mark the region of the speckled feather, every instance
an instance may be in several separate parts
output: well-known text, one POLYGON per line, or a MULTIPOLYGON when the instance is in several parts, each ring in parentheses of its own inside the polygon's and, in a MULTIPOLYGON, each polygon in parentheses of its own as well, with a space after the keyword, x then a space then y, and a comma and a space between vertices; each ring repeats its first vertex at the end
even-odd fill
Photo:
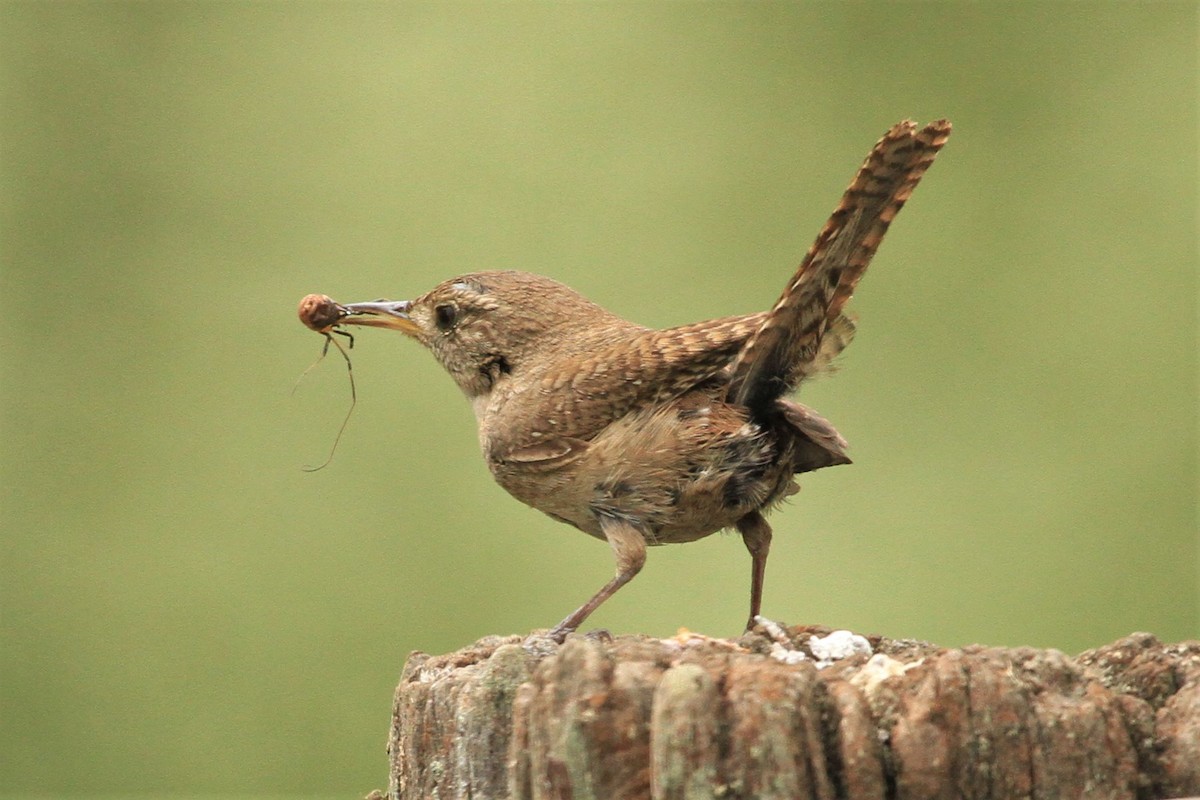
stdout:
POLYGON ((759 410, 792 389, 809 374, 816 363, 825 331, 839 316, 869 264, 889 226, 950 134, 950 124, 942 119, 919 130, 911 120, 897 124, 876 144, 763 324, 742 349, 734 365, 728 395, 732 402, 759 410))
POLYGON ((587 338, 597 340, 584 356, 560 360, 539 379, 540 393, 513 415, 535 420, 532 431, 590 440, 606 427, 634 409, 674 398, 720 375, 729 366, 746 340, 758 329, 767 314, 759 313, 708 321, 664 330, 613 328, 587 338))

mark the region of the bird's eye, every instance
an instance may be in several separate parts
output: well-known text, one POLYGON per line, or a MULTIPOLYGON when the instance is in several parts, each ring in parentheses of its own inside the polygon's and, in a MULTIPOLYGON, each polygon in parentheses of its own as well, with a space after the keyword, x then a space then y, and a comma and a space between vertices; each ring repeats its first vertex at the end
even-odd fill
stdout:
POLYGON ((437 327, 441 330, 446 331, 453 327, 458 318, 458 312, 456 307, 451 304, 442 304, 435 307, 435 315, 437 327))

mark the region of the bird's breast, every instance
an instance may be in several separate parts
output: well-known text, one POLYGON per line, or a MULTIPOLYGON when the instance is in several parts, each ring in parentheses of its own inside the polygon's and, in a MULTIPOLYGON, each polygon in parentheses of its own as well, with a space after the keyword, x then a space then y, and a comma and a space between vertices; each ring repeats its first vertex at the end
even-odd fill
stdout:
POLYGON ((774 501, 790 484, 790 470, 779 463, 773 436, 747 420, 743 409, 725 404, 707 394, 692 393, 665 404, 639 408, 606 425, 588 441, 527 428, 517 437, 498 409, 489 406, 480 420, 480 442, 489 467, 498 483, 520 501, 599 537, 599 520, 606 516, 628 520, 645 532, 651 544, 693 541, 734 524, 742 516, 774 501))

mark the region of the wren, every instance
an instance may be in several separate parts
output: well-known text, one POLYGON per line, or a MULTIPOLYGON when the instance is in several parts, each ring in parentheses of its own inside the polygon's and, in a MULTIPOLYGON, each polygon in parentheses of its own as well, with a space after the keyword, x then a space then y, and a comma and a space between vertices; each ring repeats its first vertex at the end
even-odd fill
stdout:
POLYGON ((658 330, 627 322, 550 278, 518 271, 478 271, 449 279, 414 300, 340 304, 313 294, 301 302, 301 320, 326 334, 341 325, 381 326, 401 331, 428 349, 472 402, 483 456, 496 481, 519 501, 610 544, 616 561, 616 575, 549 634, 560 641, 643 568, 648 545, 690 542, 730 527, 740 533, 751 557, 750 628, 759 613, 772 532, 763 514, 798 489, 794 475, 849 462, 845 441, 826 419, 789 396, 807 378, 823 370, 850 340, 854 327, 844 309, 890 224, 950 134, 951 126, 945 119, 921 128, 909 120, 895 125, 878 141, 771 310, 658 330))

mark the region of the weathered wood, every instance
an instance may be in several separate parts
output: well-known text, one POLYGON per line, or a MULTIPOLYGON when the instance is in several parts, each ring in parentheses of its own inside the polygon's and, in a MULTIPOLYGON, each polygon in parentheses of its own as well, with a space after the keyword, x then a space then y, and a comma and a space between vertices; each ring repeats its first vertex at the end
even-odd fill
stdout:
POLYGON ((810 639, 830 632, 820 627, 787 630, 788 648, 758 633, 730 642, 683 634, 673 639, 572 636, 562 647, 542 638, 490 637, 449 656, 411 655, 396 692, 390 742, 389 798, 545 799, 850 798, 1160 798, 1200 794, 1200 641, 1165 646, 1148 634, 1135 634, 1072 659, 1052 650, 985 648, 942 649, 925 643, 870 638, 874 655, 858 654, 820 667, 812 658, 810 639), (795 664, 797 650, 809 657, 795 664))

